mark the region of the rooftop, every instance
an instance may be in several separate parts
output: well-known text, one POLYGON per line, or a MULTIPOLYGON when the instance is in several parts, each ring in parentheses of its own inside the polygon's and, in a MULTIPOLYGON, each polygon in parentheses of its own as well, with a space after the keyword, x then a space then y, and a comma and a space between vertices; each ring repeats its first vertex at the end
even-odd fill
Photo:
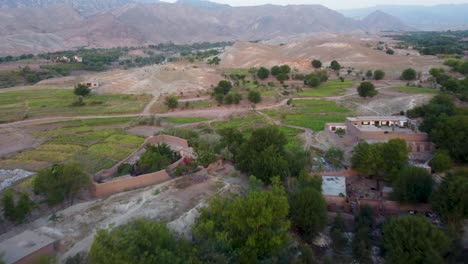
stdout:
POLYGON ((32 253, 55 242, 56 240, 47 236, 33 231, 27 230, 20 234, 4 241, 0 242, 0 251, 3 255, 2 257, 3 261, 7 264, 14 263, 19 260, 32 253))
POLYGON ((322 176, 322 194, 325 195, 340 196, 338 195, 342 194, 346 197, 346 178, 342 176, 322 176))
POLYGON ((409 119, 405 116, 361 116, 359 117, 349 117, 346 119, 352 122, 359 121, 405 121, 409 119))

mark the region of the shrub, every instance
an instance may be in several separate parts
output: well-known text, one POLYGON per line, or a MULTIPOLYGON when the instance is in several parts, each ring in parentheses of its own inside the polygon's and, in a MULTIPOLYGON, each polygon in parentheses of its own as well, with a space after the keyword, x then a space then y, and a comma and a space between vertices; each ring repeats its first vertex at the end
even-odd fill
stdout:
POLYGON ((362 82, 357 89, 360 96, 363 97, 373 97, 379 93, 375 90, 375 86, 370 82, 362 82))
POLYGON ((446 171, 453 167, 453 163, 447 151, 441 151, 437 151, 430 162, 429 163, 433 171, 437 173, 446 171))
POLYGON ((417 76, 417 71, 411 68, 407 68, 409 69, 406 69, 402 72, 401 79, 404 80, 408 81, 415 80, 417 76))
POLYGON ((314 59, 311 63, 313 67, 317 69, 322 67, 322 62, 320 60, 314 59))
POLYGON ((74 94, 78 96, 85 96, 89 95, 91 91, 88 87, 87 85, 83 84, 80 83, 80 84, 75 85, 74 90, 74 94))
POLYGON ((374 79, 377 80, 382 80, 385 76, 385 72, 382 70, 376 70, 374 73, 374 79))

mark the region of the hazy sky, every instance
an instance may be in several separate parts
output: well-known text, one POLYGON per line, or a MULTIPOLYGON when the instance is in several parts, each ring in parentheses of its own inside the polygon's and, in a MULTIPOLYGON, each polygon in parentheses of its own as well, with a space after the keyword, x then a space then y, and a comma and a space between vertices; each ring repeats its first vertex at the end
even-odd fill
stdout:
MULTIPOLYGON (((277 4, 281 5, 292 4, 321 4, 333 9, 346 9, 353 8, 366 7, 378 5, 426 5, 447 4, 464 3, 468 3, 468 0, 212 0, 212 2, 216 2, 220 3, 229 4, 233 6, 246 6, 266 4, 277 4)), ((175 0, 161 0, 168 2, 175 2, 175 0)))

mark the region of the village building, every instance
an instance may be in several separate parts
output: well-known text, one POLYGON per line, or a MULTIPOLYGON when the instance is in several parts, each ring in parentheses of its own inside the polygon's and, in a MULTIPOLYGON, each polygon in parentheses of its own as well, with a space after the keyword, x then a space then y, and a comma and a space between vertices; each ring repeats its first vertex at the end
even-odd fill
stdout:
POLYGON ((435 149, 434 145, 430 142, 427 134, 419 131, 417 122, 405 116, 368 116, 366 117, 348 117, 344 123, 326 123, 325 128, 326 132, 335 143, 343 148, 352 148, 361 141, 365 141, 369 143, 373 143, 386 142, 392 139, 401 139, 407 142, 410 158, 413 160, 425 161, 430 158, 431 154, 435 149))
POLYGON ((0 245, 0 252, 2 255, 2 259, 5 264, 22 264, 33 263, 35 259, 41 256, 47 255, 52 256, 57 252, 58 248, 58 241, 48 236, 33 231, 27 230, 22 233, 11 238, 3 241, 0 245))

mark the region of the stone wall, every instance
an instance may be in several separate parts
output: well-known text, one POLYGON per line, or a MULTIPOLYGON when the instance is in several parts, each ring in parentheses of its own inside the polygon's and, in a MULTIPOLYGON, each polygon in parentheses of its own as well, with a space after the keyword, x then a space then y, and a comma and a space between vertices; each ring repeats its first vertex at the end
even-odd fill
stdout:
MULTIPOLYGON (((143 144, 134 152, 126 158, 119 162, 111 168, 102 170, 96 173, 93 178, 93 182, 91 188, 91 192, 94 197, 105 197, 117 193, 161 183, 170 180, 171 178, 165 170, 133 177, 129 175, 116 178, 110 181, 100 183, 95 181, 104 179, 116 174, 120 165, 125 163, 130 160, 135 159, 148 144, 164 143, 184 149, 189 147, 188 142, 186 140, 176 137, 165 135, 160 135, 158 136, 154 136, 147 138, 143 144)), ((183 164, 187 157, 181 150, 181 158, 167 167, 172 170, 183 164)))

